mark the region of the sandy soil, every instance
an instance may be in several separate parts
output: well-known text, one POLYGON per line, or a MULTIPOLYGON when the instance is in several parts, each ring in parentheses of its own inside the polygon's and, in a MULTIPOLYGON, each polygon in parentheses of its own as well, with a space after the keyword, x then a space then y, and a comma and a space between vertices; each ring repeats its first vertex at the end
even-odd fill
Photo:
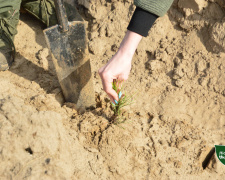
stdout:
POLYGON ((102 89, 100 78, 97 73, 98 69, 109 60, 116 51, 124 35, 130 18, 135 7, 130 0, 99 0, 95 1, 85 0, 78 0, 78 9, 88 24, 89 49, 93 73, 97 108, 80 115, 73 107, 73 105, 64 103, 63 97, 45 41, 43 34, 44 26, 26 14, 22 15, 18 27, 18 34, 15 39, 15 44, 17 51, 17 56, 13 66, 8 72, 0 72, 0 179, 78 179, 82 180, 93 179, 127 179, 135 180, 150 179, 224 179, 225 168, 214 155, 207 168, 203 170, 202 163, 214 144, 225 144, 225 20, 225 4, 223 0, 176 0, 167 15, 158 19, 147 38, 143 39, 138 48, 134 57, 131 73, 125 89, 130 93, 138 92, 135 103, 126 109, 127 122, 120 126, 110 125, 108 121, 112 114, 109 100, 102 89))

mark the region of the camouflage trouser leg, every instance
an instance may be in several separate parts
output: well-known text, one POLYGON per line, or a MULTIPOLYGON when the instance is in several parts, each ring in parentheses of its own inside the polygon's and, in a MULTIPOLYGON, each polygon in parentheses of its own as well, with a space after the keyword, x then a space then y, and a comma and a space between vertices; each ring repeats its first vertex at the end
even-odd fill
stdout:
MULTIPOLYGON (((51 26, 57 24, 57 20, 54 3, 53 0, 0 0, 0 71, 3 70, 7 70, 11 65, 14 59, 15 55, 15 51, 14 42, 13 44, 14 37, 17 33, 17 29, 16 29, 19 21, 19 17, 20 13, 19 12, 21 4, 23 8, 31 14, 33 15, 44 23, 48 26, 51 26)), ((82 20, 79 15, 74 6, 68 3, 64 3, 65 5, 66 10, 68 18, 70 21, 77 20, 82 20)))
MULTIPOLYGON (((14 37, 17 33, 17 28, 16 30, 19 21, 19 17, 20 13, 19 12, 21 4, 21 0, 0 0, 0 48, 2 47, 9 46, 13 46, 12 43, 14 39, 14 37), (10 39, 10 44, 9 41, 9 37, 10 39)), ((23 8, 36 17, 46 24, 48 26, 54 25, 57 24, 57 20, 54 8, 54 5, 53 0, 22 0, 22 4, 23 8)))
MULTIPOLYGON (((14 37, 17 32, 16 28, 19 21, 19 17, 20 13, 19 12, 21 4, 21 0, 0 0, 0 30, 3 30, 11 37, 12 41, 14 37)), ((57 24, 57 20, 55 12, 54 4, 53 0, 22 0, 22 4, 23 8, 46 24, 48 26, 54 25, 57 24)), ((1 41, 0 43, 0 48, 1 46, 1 41)))
POLYGON ((16 28, 18 24, 19 20, 19 12, 21 1, 22 0, 0 0, 0 71, 5 70, 7 70, 11 65, 14 59, 15 55, 15 49, 13 41, 14 37, 17 33, 17 29, 16 28))
MULTIPOLYGON (((57 17, 56 15, 54 1, 52 0, 22 0, 22 7, 31 14, 33 15, 44 23, 48 26, 52 26, 56 24, 57 24, 57 17)), ((75 8, 75 6, 66 2, 64 2, 65 8, 66 8, 67 16, 70 21, 77 20, 83 20, 78 18, 80 17, 75 8)))
POLYGON ((31 14, 33 15, 44 23, 48 26, 51 26, 57 24, 57 20, 55 10, 54 1, 52 0, 22 0, 22 7, 31 14))
MULTIPOLYGON (((13 39, 17 32, 16 28, 19 21, 19 12, 21 1, 22 0, 0 0, 0 34, 2 34, 1 32, 7 33, 7 34, 11 39, 13 42, 13 39)), ((2 41, 0 41, 0 47, 4 45, 4 42, 2 41)))
MULTIPOLYGON (((31 14, 33 15, 44 23, 48 26, 51 26, 57 24, 57 18, 55 10, 54 1, 52 0, 22 0, 22 4, 20 0, 0 0, 0 30, 3 29, 10 36, 12 40, 17 32, 16 28, 19 21, 19 14, 20 4, 27 11, 31 14)), ((75 7, 67 3, 65 3, 66 10, 67 14, 69 20, 73 20, 78 17, 77 11, 74 9, 75 7)), ((0 43, 0 48, 1 46, 1 41, 0 43)))

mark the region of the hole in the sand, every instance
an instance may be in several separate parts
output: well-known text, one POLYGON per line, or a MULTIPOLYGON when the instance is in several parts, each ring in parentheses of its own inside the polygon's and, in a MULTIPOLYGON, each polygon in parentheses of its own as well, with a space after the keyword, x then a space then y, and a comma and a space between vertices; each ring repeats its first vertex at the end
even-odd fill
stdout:
POLYGON ((29 147, 24 150, 26 151, 30 154, 32 155, 33 153, 32 149, 29 147))
MULTIPOLYGON (((95 107, 93 106, 91 106, 85 109, 88 111, 91 111, 95 109, 95 107)), ((96 104, 96 106, 97 106, 97 105, 96 104)))
POLYGON ((50 162, 50 158, 47 158, 45 161, 46 164, 49 164, 50 162))
POLYGON ((207 155, 203 162, 202 161, 202 165, 203 169, 206 169, 209 164, 209 163, 213 156, 215 152, 215 147, 213 147, 207 155))
POLYGON ((148 123, 150 124, 154 117, 154 116, 149 113, 148 114, 149 118, 148 119, 148 123))

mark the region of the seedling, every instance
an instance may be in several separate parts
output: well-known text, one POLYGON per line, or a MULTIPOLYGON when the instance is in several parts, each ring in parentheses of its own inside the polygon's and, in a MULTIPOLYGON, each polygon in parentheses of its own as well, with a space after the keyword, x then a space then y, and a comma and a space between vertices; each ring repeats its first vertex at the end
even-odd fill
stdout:
POLYGON ((122 83, 121 81, 115 80, 114 80, 112 84, 113 89, 117 92, 119 99, 119 101, 114 100, 115 102, 116 103, 112 103, 112 107, 114 112, 114 115, 112 117, 112 122, 117 125, 125 122, 126 119, 123 114, 121 110, 124 107, 132 104, 133 102, 133 95, 129 96, 126 93, 122 92, 123 87, 120 88, 120 86, 122 83))

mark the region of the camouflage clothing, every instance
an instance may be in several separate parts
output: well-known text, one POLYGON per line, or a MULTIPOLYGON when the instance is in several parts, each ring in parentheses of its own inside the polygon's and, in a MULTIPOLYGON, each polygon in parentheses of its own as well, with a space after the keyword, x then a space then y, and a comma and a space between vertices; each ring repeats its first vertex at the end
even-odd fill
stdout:
POLYGON ((15 52, 15 48, 13 43, 14 37, 17 33, 17 29, 16 28, 18 24, 19 20, 19 16, 20 14, 19 12, 21 4, 23 8, 31 14, 33 15, 44 23, 48 26, 49 26, 53 25, 57 23, 57 20, 53 0, 21 0, 8 0, 0 0, 0 70, 7 70, 12 63, 14 59, 15 52))
POLYGON ((33 15, 44 23, 48 26, 51 26, 57 24, 57 19, 55 11, 55 8, 53 0, 35 0, 37 1, 31 0, 22 0, 22 7, 31 14, 33 15))

